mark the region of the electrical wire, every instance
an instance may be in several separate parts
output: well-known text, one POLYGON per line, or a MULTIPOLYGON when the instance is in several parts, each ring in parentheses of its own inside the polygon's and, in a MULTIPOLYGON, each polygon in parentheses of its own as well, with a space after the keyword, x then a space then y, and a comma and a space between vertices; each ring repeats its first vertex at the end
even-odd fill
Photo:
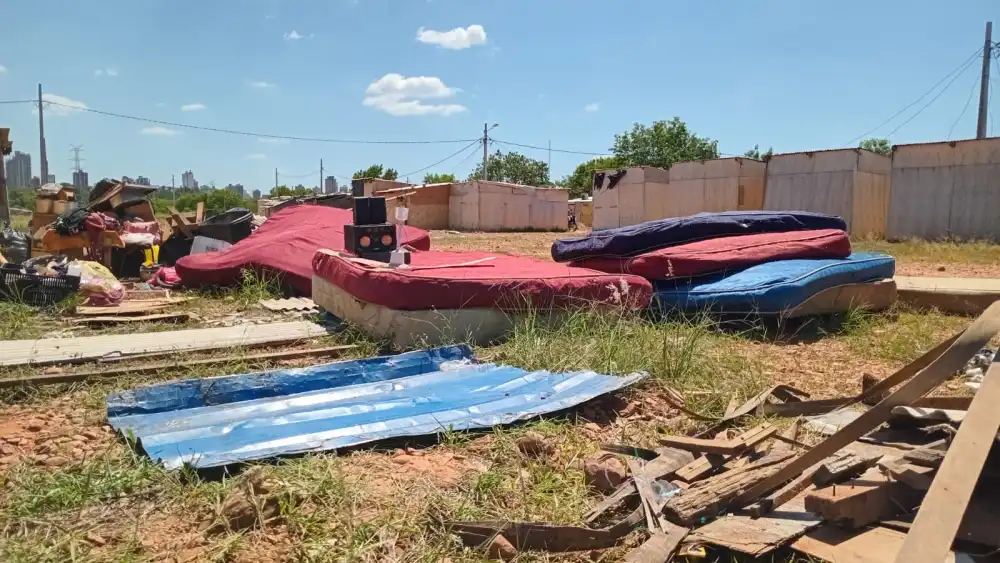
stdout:
POLYGON ((482 141, 481 139, 477 139, 460 150, 434 163, 423 168, 402 174, 399 176, 406 177, 423 172, 441 164, 464 152, 475 145, 480 145, 482 141))
POLYGON ((523 148, 527 148, 560 153, 569 154, 573 154, 591 156, 611 156, 607 153, 600 153, 571 150, 543 147, 506 141, 499 139, 490 139, 499 144, 514 146, 523 148))
POLYGON ((282 173, 281 174, 279 169, 279 175, 281 178, 294 179, 300 179, 305 178, 319 174, 318 170, 305 174, 297 175, 293 175, 282 173))
POLYGON ((962 111, 949 130, 947 140, 951 140, 953 131, 959 122, 965 114, 970 104, 977 85, 980 85, 981 77, 977 75, 975 79, 971 90, 968 97, 965 105, 962 111))
POLYGON ((33 103, 37 101, 35 100, 10 100, 6 101, 0 101, 0 104, 14 104, 29 103, 33 103))
POLYGON ((977 48, 969 57, 954 70, 949 73, 918 98, 898 111, 887 119, 872 129, 858 136, 844 144, 843 147, 851 146, 857 141, 862 139, 875 132, 918 103, 928 96, 951 76, 964 71, 973 60, 982 52, 982 48, 977 48))
POLYGON ((473 139, 436 140, 418 141, 388 140, 355 140, 293 136, 251 132, 228 129, 192 125, 121 114, 49 101, 43 101, 47 104, 64 107, 75 110, 124 119, 182 128, 270 139, 278 139, 313 142, 348 144, 376 144, 380 145, 397 144, 407 145, 424 144, 437 144, 466 143, 473 139))
POLYGON ((473 156, 477 154, 479 148, 477 145, 476 150, 471 151, 460 161, 456 164, 452 172, 453 177, 457 173, 459 168, 473 156))
POLYGON ((942 90, 935 95, 928 103, 923 106, 906 120, 886 135, 886 137, 890 137, 914 119, 944 94, 950 87, 969 67, 971 65, 972 59, 970 59, 966 66, 947 83, 942 90))

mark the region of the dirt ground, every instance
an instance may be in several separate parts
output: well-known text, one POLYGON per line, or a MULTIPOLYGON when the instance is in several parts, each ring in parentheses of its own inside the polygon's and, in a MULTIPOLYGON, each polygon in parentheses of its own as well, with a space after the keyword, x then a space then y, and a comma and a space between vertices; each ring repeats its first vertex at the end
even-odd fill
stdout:
MULTIPOLYGON (((104 407, 107 393, 171 378, 206 377, 270 367, 308 365, 311 360, 253 365, 237 362, 201 369, 116 377, 81 384, 29 389, 0 389, 0 560, 17 562, 78 561, 451 561, 483 561, 482 551, 464 549, 437 525, 441 519, 510 519, 574 523, 603 496, 586 487, 580 465, 603 441, 654 447, 659 432, 687 432, 704 426, 671 407, 673 392, 679 393, 692 410, 718 415, 731 400, 744 400, 772 383, 790 383, 821 399, 857 393, 863 373, 884 377, 969 323, 969 318, 899 309, 881 315, 853 314, 832 324, 805 324, 794 335, 771 336, 757 329, 735 333, 679 324, 658 326, 639 319, 588 320, 585 331, 517 329, 509 342, 477 350, 478 356, 533 369, 590 367, 599 371, 650 370, 651 378, 642 387, 583 405, 569 414, 541 422, 479 434, 444 435, 436 442, 312 455, 260 466, 260 484, 245 475, 220 479, 163 470, 136 451, 107 425, 104 407), (520 456, 514 443, 529 430, 541 433, 554 451, 544 460, 520 456), (598 345, 614 338, 621 346, 598 345)), ((1000 249, 987 244, 883 243, 859 241, 855 248, 884 251, 897 256, 899 275, 1000 275, 1000 249)), ((160 330, 278 319, 254 306, 267 290, 245 287, 226 294, 198 295, 184 308, 200 314, 181 326, 132 328, 127 330, 160 330)), ((563 233, 433 233, 432 246, 438 249, 470 249, 548 257, 551 243, 563 233)), ((0 310, 3 335, 97 334, 91 329, 69 328, 62 319, 16 310, 0 310)), ((609 550, 565 555, 522 554, 517 561, 617 561, 629 545, 609 550)), ((349 356, 371 356, 378 345, 351 333, 304 346, 359 345, 349 356)), ((0 370, 0 379, 43 373, 36 369, 0 370)), ((965 387, 955 379, 938 392, 959 395, 965 387)))

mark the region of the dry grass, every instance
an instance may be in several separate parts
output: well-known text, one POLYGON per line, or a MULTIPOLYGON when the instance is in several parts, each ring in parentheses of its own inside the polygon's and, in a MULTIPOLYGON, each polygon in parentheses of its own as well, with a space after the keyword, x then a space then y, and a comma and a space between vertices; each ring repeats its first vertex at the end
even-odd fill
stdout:
MULTIPOLYGON (((463 548, 438 525, 442 519, 507 519, 575 523, 601 497, 586 488, 576 461, 594 452, 603 441, 652 446, 659 431, 688 432, 701 426, 670 408, 663 395, 668 386, 682 392, 692 410, 719 415, 732 397, 743 399, 774 382, 790 382, 820 396, 839 396, 856 391, 862 372, 886 375, 969 322, 965 318, 901 309, 878 315, 851 313, 820 325, 801 327, 795 338, 770 334, 755 325, 741 331, 722 330, 709 319, 656 322, 631 314, 581 311, 554 324, 537 315, 519 319, 506 343, 476 350, 480 357, 533 369, 586 369, 619 374, 643 369, 652 375, 642 387, 533 424, 475 434, 444 433, 435 444, 415 443, 407 450, 364 449, 340 454, 315 454, 262 467, 283 493, 280 519, 263 529, 209 536, 201 533, 239 478, 212 480, 188 473, 163 471, 120 441, 109 441, 100 454, 75 460, 63 467, 45 467, 24 459, 0 472, 0 560, 36 563, 63 561, 149 561, 185 557, 192 561, 378 561, 483 562, 483 553, 463 548), (516 452, 515 441, 530 428, 555 444, 557 454, 547 459, 528 459, 516 452)), ((124 376, 87 384, 0 392, 0 429, 70 405, 86 413, 87 424, 94 428, 102 417, 107 392, 173 378, 193 378, 312 363, 307 361, 252 365, 240 362, 147 375, 124 376)), ((948 271, 976 264, 990 267, 1000 255, 993 247, 976 245, 970 250, 945 243, 895 244, 861 242, 897 256, 902 272, 914 265, 942 263, 948 271)), ((489 250, 547 257, 551 241, 566 235, 547 233, 503 234, 434 234, 435 248, 489 250)), ((274 291, 268 280, 253 280, 231 292, 202 295, 184 307, 202 312, 202 317, 185 326, 201 326, 220 317, 266 315, 251 305, 274 291)), ((7 338, 20 334, 39 335, 66 328, 64 322, 45 314, 13 306, 0 307, 0 329, 7 338)), ((610 562, 620 560, 630 545, 597 553, 564 554, 524 553, 517 561, 610 562)), ((374 354, 381 345, 349 331, 312 346, 357 343, 356 357, 374 354)), ((23 369, 0 371, 0 378, 38 372, 23 369)), ((69 422, 67 432, 78 432, 84 423, 69 422)), ((82 328, 77 334, 99 333, 82 328)))

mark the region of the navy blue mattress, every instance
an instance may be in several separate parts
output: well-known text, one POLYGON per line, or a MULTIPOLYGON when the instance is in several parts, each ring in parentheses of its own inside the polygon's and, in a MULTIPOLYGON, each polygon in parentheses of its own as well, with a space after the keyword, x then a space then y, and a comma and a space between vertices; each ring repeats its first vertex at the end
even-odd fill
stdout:
POLYGON ((896 261, 890 256, 874 253, 854 253, 844 259, 806 259, 777 261, 757 265, 733 274, 704 276, 679 280, 655 282, 654 306, 663 312, 707 310, 722 313, 749 313, 774 314, 796 307, 817 293, 829 288, 847 284, 871 282, 893 277, 896 261))
POLYGON ((551 251, 553 259, 558 262, 604 257, 627 257, 671 246, 717 237, 807 230, 830 229, 846 230, 846 222, 839 217, 809 212, 739 211, 737 212, 703 213, 686 217, 671 218, 641 223, 636 225, 596 231, 585 237, 558 240, 553 245, 551 251))

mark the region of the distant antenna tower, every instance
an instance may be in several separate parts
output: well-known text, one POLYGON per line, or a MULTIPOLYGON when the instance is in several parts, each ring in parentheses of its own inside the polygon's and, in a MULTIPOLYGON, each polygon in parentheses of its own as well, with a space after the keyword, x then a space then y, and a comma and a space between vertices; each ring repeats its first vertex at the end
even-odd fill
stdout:
POLYGON ((82 172, 81 162, 85 160, 80 157, 80 154, 83 149, 83 145, 75 146, 71 145, 71 150, 73 153, 73 157, 70 159, 73 163, 73 170, 77 172, 82 172))

